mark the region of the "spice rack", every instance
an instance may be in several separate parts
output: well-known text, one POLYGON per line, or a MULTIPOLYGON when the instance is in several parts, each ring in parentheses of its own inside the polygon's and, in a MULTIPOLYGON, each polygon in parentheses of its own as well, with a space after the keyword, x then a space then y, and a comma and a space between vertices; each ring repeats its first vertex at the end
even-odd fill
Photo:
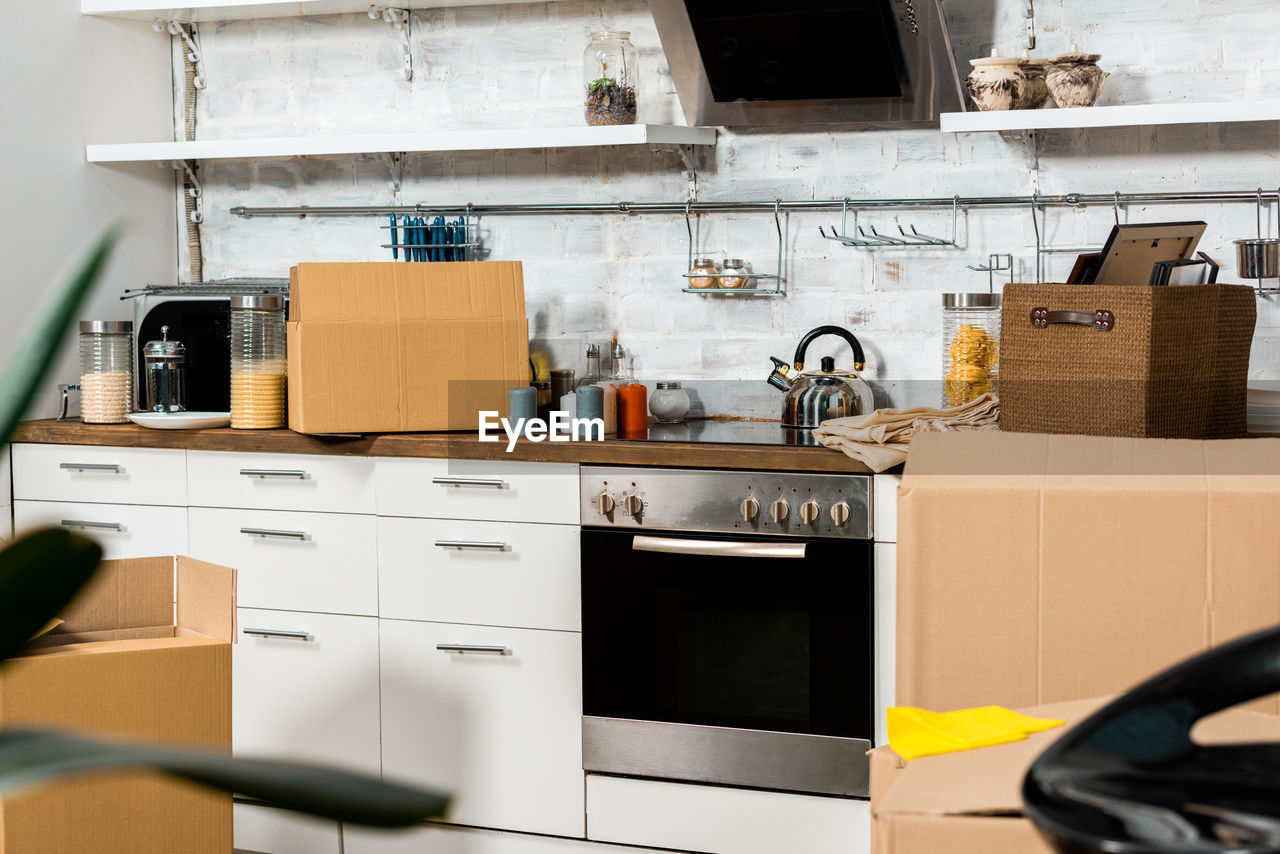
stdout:
MULTIPOLYGON (((720 287, 708 288, 685 287, 681 290, 686 293, 711 296, 778 297, 785 297, 782 258, 784 240, 780 222, 780 212, 782 204, 780 200, 774 203, 773 214, 777 236, 777 274, 753 273, 733 274, 738 278, 750 279, 753 287, 725 288, 720 287), (773 288, 760 288, 756 283, 774 282, 773 288)), ((686 203, 684 213, 689 242, 687 270, 693 270, 695 241, 691 223, 691 210, 693 203, 691 199, 686 203)), ((707 275, 689 272, 683 275, 683 279, 703 278, 707 275)))

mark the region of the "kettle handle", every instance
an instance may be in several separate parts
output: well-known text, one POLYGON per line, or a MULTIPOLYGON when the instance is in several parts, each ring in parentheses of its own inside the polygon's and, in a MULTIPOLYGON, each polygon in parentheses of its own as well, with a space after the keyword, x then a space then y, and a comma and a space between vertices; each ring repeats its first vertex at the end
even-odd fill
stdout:
POLYGON ((851 345, 855 358, 855 371, 862 371, 865 367, 865 357, 863 349, 854 335, 846 329, 833 325, 825 325, 816 328, 807 333, 800 341, 793 360, 795 369, 799 371, 803 369, 803 364, 808 345, 815 339, 824 335, 838 335, 851 345))

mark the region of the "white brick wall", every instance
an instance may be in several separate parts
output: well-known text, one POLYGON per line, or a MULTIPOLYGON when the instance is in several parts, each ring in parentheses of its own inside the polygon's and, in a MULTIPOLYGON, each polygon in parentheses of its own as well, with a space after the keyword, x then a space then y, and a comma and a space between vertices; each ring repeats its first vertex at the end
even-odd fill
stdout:
MULTIPOLYGON (((863 251, 824 241, 816 231, 839 213, 786 216, 786 300, 719 299, 681 294, 687 242, 682 217, 568 216, 489 217, 482 222, 488 258, 524 260, 532 333, 557 363, 582 369, 581 344, 620 331, 645 379, 680 378, 701 386, 707 410, 772 414, 777 401, 762 383, 770 354, 789 357, 800 334, 822 322, 846 325, 860 337, 886 400, 930 399, 935 392, 909 382, 936 378, 941 357, 939 292, 986 289, 986 275, 965 270, 995 252, 1014 253, 1018 279, 1034 277, 1034 232, 1028 211, 980 209, 960 217, 960 248, 863 251)), ((388 26, 362 15, 228 22, 202 29, 209 87, 200 98, 199 137, 215 138, 416 129, 516 128, 581 124, 581 52, 589 32, 604 26, 629 29, 641 55, 640 121, 683 121, 646 2, 562 2, 413 12, 414 81, 398 78, 399 49, 388 26)), ((701 154, 700 197, 704 200, 963 195, 1277 187, 1280 123, 1045 132, 1037 136, 945 135, 933 130, 820 127, 788 132, 722 133, 717 148, 701 154)), ((405 158, 403 192, 393 197, 381 163, 348 158, 206 163, 205 276, 281 274, 296 260, 388 259, 377 219, 233 219, 226 210, 235 205, 674 200, 689 193, 679 158, 670 153, 622 148, 429 154, 405 158)), ((1155 5, 1041 0, 1037 5, 1040 56, 1066 50, 1072 41, 1104 55, 1101 64, 1112 72, 1101 103, 1280 97, 1280 54, 1263 34, 1280 29, 1280 5, 1249 0, 1175 0, 1155 5)), ((995 44, 1008 54, 1023 45, 1023 0, 945 3, 961 73, 995 44)), ((770 215, 726 215, 698 223, 699 249, 713 257, 744 256, 760 271, 772 271, 775 254, 770 215)), ((1254 233, 1254 211, 1245 204, 1129 208, 1129 220, 1203 218, 1210 224, 1203 248, 1230 262, 1230 239, 1254 233)), ((1049 211, 1045 242, 1059 245, 1101 242, 1113 221, 1111 208, 1049 211)), ((1280 380, 1280 307, 1261 301, 1252 375, 1280 380)), ((929 234, 946 233, 950 215, 942 211, 899 215, 929 234)), ((895 215, 884 211, 858 220, 892 229, 895 215)), ((1064 277, 1070 257, 1053 259, 1047 277, 1064 277)))

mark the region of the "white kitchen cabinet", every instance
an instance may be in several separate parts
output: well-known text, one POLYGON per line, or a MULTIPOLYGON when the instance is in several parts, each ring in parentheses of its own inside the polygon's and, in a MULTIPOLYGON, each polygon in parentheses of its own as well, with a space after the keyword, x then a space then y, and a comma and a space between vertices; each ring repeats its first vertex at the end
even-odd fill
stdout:
POLYGON ((188 550, 187 521, 185 508, 176 507, 14 500, 14 528, 17 533, 43 526, 59 526, 90 537, 103 546, 105 559, 113 559, 186 554, 188 550))
POLYGON ((720 854, 778 854, 783 851, 810 854, 868 854, 870 847, 870 810, 868 800, 820 797, 724 787, 692 785, 597 775, 587 775, 588 831, 589 839, 720 854))
POLYGON ((877 474, 872 476, 873 506, 873 534, 875 542, 897 543, 897 493, 901 483, 901 475, 891 474, 877 474))
POLYGON ((236 852, 249 852, 269 854, 342 854, 342 845, 338 823, 262 806, 238 803, 233 807, 234 819, 234 844, 236 852))
POLYGON ((374 510, 374 464, 369 458, 319 455, 189 451, 186 460, 191 506, 372 514, 374 510))
POLYGON ((874 633, 875 643, 874 677, 875 695, 874 709, 875 745, 888 744, 886 724, 886 709, 895 704, 896 594, 896 569, 897 547, 896 543, 876 543, 874 547, 875 577, 874 633))
POLYGON ((191 507, 189 511, 191 556, 239 569, 237 603, 243 607, 377 616, 378 611, 376 519, 372 516, 362 515, 191 507))
POLYGON ((376 463, 377 515, 504 521, 560 523, 576 525, 580 523, 578 468, 576 464, 538 463, 498 460, 463 460, 382 458, 376 463))
POLYGON ((187 505, 187 484, 183 450, 43 444, 15 444, 13 448, 13 497, 28 500, 183 506, 187 505))
POLYGON ((651 850, 552 837, 436 825, 430 825, 403 831, 390 831, 368 828, 344 827, 343 854, 647 854, 651 850))
POLYGON ((576 633, 390 620, 381 620, 383 774, 443 789, 455 794, 448 820, 459 824, 576 837, 584 836, 584 794, 581 758, 581 674, 580 635, 576 633), (490 647, 494 652, 457 653, 448 646, 490 647))
POLYGON ((579 530, 574 526, 545 524, 398 518, 378 519, 379 580, 383 617, 432 621, 575 631, 580 630, 579 530))

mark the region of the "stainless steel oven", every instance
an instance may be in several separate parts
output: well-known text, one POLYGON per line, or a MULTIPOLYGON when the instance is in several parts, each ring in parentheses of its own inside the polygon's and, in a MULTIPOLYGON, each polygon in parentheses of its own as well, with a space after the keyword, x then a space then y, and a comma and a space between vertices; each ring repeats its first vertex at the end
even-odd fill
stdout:
POLYGON ((590 772, 857 797, 868 795, 867 752, 873 739, 873 558, 869 476, 584 466, 582 470, 583 768, 590 772))

